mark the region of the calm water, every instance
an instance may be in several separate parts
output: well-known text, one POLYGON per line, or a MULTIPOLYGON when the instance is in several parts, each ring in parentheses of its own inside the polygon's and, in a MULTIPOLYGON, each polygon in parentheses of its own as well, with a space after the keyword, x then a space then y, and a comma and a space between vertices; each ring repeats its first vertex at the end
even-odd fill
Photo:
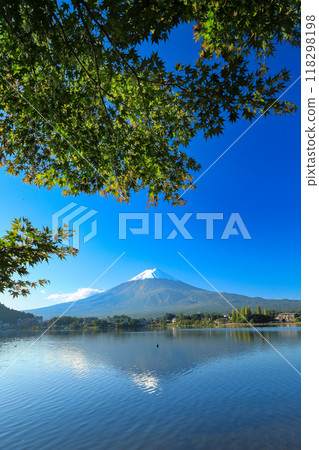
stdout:
MULTIPOLYGON (((253 331, 242 329, 188 330, 71 334, 63 333, 46 335, 29 350, 0 380, 1 389, 0 404, 0 447, 8 449, 232 449, 300 449, 300 376, 264 341, 253 331)), ((300 371, 300 328, 259 328, 264 336, 300 371)), ((35 339, 37 335, 4 335, 0 335, 0 350, 1 372, 13 362, 35 339)))

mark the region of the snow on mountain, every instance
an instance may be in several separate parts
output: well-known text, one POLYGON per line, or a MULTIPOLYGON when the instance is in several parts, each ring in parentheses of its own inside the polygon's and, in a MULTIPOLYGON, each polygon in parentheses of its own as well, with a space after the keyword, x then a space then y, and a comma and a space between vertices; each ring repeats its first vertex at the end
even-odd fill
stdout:
POLYGON ((177 281, 175 278, 156 268, 152 269, 148 269, 139 274, 128 281, 133 281, 151 279, 165 279, 177 281))

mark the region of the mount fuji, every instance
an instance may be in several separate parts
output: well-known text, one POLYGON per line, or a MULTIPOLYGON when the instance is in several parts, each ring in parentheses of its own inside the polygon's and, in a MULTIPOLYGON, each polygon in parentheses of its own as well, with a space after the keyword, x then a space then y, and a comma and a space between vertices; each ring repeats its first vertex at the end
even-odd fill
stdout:
MULTIPOLYGON (((76 301, 66 314, 77 317, 96 317, 103 318, 110 316, 124 314, 133 317, 158 317, 168 313, 188 313, 205 312, 228 313, 231 309, 228 303, 217 293, 199 288, 180 281, 156 268, 148 269, 127 281, 113 288, 76 301)), ((228 293, 221 293, 235 307, 250 306, 254 311, 260 304, 260 307, 280 311, 292 311, 300 309, 300 300, 273 300, 228 293)), ((26 311, 47 319, 61 315, 74 302, 66 302, 50 306, 26 311)))

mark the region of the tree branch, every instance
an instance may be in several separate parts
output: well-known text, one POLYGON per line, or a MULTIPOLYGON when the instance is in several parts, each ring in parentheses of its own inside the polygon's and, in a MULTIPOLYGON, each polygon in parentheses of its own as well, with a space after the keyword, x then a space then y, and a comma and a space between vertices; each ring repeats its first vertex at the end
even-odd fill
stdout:
POLYGON ((106 38, 120 58, 122 59, 125 64, 130 70, 133 74, 137 81, 139 89, 141 94, 144 107, 148 122, 148 126, 151 130, 150 121, 150 117, 149 110, 145 102, 145 100, 141 84, 140 79, 136 71, 132 67, 113 42, 109 35, 104 28, 97 19, 90 8, 85 1, 81 0, 78 0, 77 3, 81 3, 86 9, 91 18, 96 24, 102 33, 106 38))
POLYGON ((92 76, 88 70, 86 68, 76 53, 69 44, 69 42, 67 36, 66 36, 64 28, 58 17, 57 17, 55 13, 53 13, 53 16, 59 26, 61 30, 63 39, 67 45, 69 49, 78 62, 89 78, 98 88, 102 89, 105 94, 109 96, 113 99, 115 99, 115 97, 111 94, 103 89, 98 83, 92 76))

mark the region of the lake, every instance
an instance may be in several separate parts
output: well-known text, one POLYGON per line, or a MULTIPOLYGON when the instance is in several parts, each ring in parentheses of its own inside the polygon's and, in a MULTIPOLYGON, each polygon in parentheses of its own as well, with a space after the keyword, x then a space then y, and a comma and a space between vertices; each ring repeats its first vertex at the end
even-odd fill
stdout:
MULTIPOLYGON (((51 333, 44 336, 6 373, 0 379, 1 388, 0 405, 0 440, 2 448, 11 449, 262 449, 300 449, 300 376, 255 331, 242 329, 218 329, 147 331, 96 333, 51 333)), ((271 344, 300 372, 300 328, 270 328, 257 328, 271 344)), ((36 340, 37 333, 16 333, 7 331, 0 334, 0 363, 2 372, 36 340)))

